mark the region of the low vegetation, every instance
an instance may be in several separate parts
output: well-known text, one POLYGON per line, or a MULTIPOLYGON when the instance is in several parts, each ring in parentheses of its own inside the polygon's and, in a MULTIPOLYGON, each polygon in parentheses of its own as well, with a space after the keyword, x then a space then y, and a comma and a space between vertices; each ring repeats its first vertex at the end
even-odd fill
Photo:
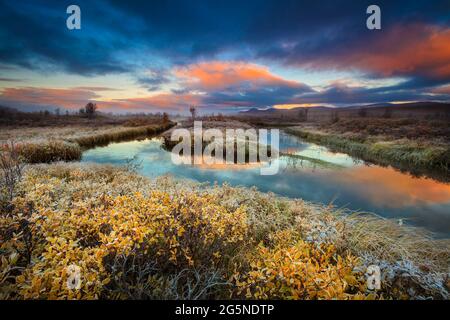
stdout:
POLYGON ((394 222, 367 215, 356 215, 298 200, 289 200, 251 188, 206 185, 164 177, 151 180, 125 169, 109 166, 58 163, 28 166, 16 186, 11 200, 4 197, 0 217, 0 299, 204 299, 208 298, 367 299, 449 298, 448 268, 450 255, 450 243, 445 240, 434 240, 420 230, 398 225, 394 222), (365 270, 372 264, 380 266, 382 273, 382 288, 377 291, 367 290, 365 270), (70 265, 77 265, 81 271, 81 289, 68 289, 70 265))
POLYGON ((88 136, 84 136, 73 138, 67 139, 76 143, 83 148, 88 148, 101 145, 105 145, 113 142, 117 142, 130 139, 155 135, 163 132, 167 130, 172 127, 175 123, 169 122, 168 123, 164 123, 147 126, 127 128, 112 130, 112 131, 88 136))
POLYGON ((286 129, 286 131, 308 141, 324 145, 335 151, 344 152, 361 159, 383 165, 389 165, 419 175, 425 174, 447 181, 450 176, 450 150, 449 146, 450 136, 448 122, 405 119, 368 119, 366 120, 341 120, 332 124, 314 123, 299 125, 286 129))
POLYGON ((167 130, 175 124, 169 121, 165 123, 160 122, 149 125, 133 127, 117 126, 101 126, 93 128, 81 126, 56 128, 35 128, 7 130, 8 132, 0 131, 0 136, 2 139, 2 144, 1 149, 8 150, 10 146, 9 141, 15 140, 17 151, 26 163, 48 163, 58 161, 72 161, 81 159, 83 149, 85 149, 130 139, 152 136, 167 130))

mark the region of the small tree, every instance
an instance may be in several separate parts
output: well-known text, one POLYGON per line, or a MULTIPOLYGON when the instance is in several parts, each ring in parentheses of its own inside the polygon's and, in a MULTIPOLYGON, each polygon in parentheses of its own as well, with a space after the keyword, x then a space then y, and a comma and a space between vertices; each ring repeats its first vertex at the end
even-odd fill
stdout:
POLYGON ((196 117, 196 110, 195 106, 191 106, 189 110, 191 114, 192 120, 194 121, 196 117))
POLYGON ((162 120, 163 124, 167 124, 169 121, 169 117, 167 113, 165 111, 162 116, 162 120))
POLYGON ((94 116, 97 109, 97 105, 91 102, 89 102, 85 107, 85 113, 89 116, 87 117, 92 117, 94 116))

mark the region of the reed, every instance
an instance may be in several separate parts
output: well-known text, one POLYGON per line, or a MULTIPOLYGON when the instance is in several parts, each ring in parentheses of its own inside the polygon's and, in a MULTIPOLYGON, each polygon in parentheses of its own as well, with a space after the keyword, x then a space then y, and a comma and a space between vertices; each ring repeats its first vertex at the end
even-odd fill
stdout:
MULTIPOLYGON (((146 137, 158 134, 174 126, 174 123, 170 122, 165 124, 128 128, 96 133, 74 137, 63 137, 56 139, 25 140, 17 143, 17 150, 24 162, 32 164, 39 163, 48 163, 60 161, 73 161, 80 160, 82 155, 83 150, 99 146, 103 146, 113 142, 123 141, 140 137, 146 137)), ((8 149, 9 144, 5 144, 0 149, 4 150, 8 149)))
POLYGON ((169 124, 154 125, 141 127, 137 127, 122 129, 116 131, 108 132, 100 134, 93 134, 93 135, 77 137, 71 140, 76 143, 80 146, 84 148, 91 148, 97 146, 101 146, 106 145, 112 142, 118 142, 136 138, 141 137, 145 137, 155 135, 165 131, 169 129, 174 126, 174 123, 167 123, 169 124))
POLYGON ((17 144, 17 151, 24 162, 33 164, 36 163, 47 163, 59 161, 73 161, 81 159, 82 151, 79 145, 77 144, 59 140, 48 140, 50 141, 34 142, 23 142, 17 144))

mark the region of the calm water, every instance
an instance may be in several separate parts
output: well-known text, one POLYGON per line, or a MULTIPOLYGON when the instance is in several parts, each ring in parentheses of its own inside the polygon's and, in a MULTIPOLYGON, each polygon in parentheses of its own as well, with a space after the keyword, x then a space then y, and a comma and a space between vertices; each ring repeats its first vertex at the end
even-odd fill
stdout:
POLYGON ((203 165, 195 166, 183 165, 177 166, 172 164, 170 153, 161 148, 162 140, 158 138, 136 141, 111 144, 105 147, 99 147, 85 152, 82 161, 86 162, 107 163, 122 165, 131 157, 136 156, 138 161, 142 161, 141 174, 151 177, 167 174, 177 177, 193 179, 201 182, 220 183, 227 182, 232 185, 255 186, 262 191, 270 191, 284 196, 300 198, 310 201, 327 204, 332 203, 336 206, 356 210, 373 212, 384 217, 404 219, 405 223, 421 226, 436 233, 437 237, 450 237, 450 185, 423 178, 416 178, 389 168, 366 164, 345 154, 328 152, 327 148, 304 142, 296 137, 282 133, 280 137, 280 151, 294 155, 298 155, 319 160, 300 160, 299 157, 284 156, 280 158, 280 172, 273 176, 261 176, 259 167, 253 165, 231 166, 219 165, 209 166, 203 165))

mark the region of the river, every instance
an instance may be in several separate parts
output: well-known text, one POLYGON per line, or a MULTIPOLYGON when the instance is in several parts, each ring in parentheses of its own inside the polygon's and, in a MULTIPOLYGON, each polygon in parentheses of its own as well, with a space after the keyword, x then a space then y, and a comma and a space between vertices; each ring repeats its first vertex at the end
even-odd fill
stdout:
POLYGON ((171 160, 171 154, 162 148, 162 138, 155 138, 128 142, 114 143, 107 146, 88 150, 83 154, 82 161, 106 164, 123 165, 132 157, 136 157, 136 161, 142 163, 138 171, 145 176, 152 177, 169 174, 179 178, 187 178, 202 182, 217 183, 221 184, 226 182, 232 185, 256 186, 259 190, 293 198, 301 198, 308 201, 325 204, 332 204, 337 207, 366 212, 371 212, 383 217, 401 219, 403 223, 422 227, 434 233, 436 237, 448 238, 450 234, 450 185, 427 178, 418 178, 391 168, 368 164, 344 154, 330 152, 327 148, 303 141, 299 138, 282 132, 280 136, 280 151, 292 155, 280 157, 280 169, 278 174, 271 176, 260 175, 260 167, 252 165, 196 165, 174 165, 171 160))

